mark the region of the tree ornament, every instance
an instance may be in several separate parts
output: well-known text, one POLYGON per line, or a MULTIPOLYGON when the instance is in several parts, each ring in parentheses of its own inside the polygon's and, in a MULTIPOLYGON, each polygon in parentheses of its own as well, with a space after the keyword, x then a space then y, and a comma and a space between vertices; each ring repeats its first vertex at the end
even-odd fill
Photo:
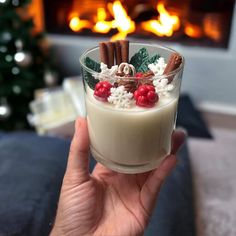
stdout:
POLYGON ((14 55, 14 59, 17 65, 23 67, 27 67, 31 65, 32 63, 32 55, 28 52, 23 51, 23 43, 22 41, 18 39, 15 43, 17 50, 16 54, 14 55))
POLYGON ((0 52, 2 53, 6 53, 7 51, 7 47, 3 46, 0 46, 0 52))
POLYGON ((0 0, 0 4, 6 4, 8 0, 0 0))
POLYGON ((11 41, 12 39, 12 34, 8 31, 4 31, 0 33, 0 42, 3 43, 7 43, 11 41))
POLYGON ((57 85, 58 81, 58 76, 56 72, 50 70, 46 70, 44 74, 44 81, 47 86, 50 87, 57 85))
POLYGON ((12 88, 13 93, 17 95, 19 95, 22 91, 21 87, 17 85, 14 85, 12 88))
POLYGON ((32 63, 32 57, 30 53, 21 51, 22 52, 18 52, 14 55, 14 59, 17 65, 23 67, 27 67, 31 65, 32 63))
POLYGON ((11 109, 6 99, 7 98, 2 97, 4 98, 0 98, 0 120, 4 120, 10 117, 11 113, 11 109))
POLYGON ((12 0, 12 5, 18 7, 20 3, 19 0, 12 0))

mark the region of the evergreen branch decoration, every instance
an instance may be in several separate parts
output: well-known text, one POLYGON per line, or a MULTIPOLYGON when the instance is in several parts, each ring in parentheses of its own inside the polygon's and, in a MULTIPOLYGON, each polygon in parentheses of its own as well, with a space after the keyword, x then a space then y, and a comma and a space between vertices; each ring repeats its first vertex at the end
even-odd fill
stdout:
POLYGON ((157 61, 160 57, 160 55, 159 54, 155 54, 155 55, 149 58, 148 60, 148 64, 156 63, 157 61))
MULTIPOLYGON (((87 83, 88 84, 90 88, 94 90, 95 86, 99 81, 98 79, 95 79, 93 75, 89 72, 84 69, 82 69, 83 75, 84 78, 87 83)), ((92 70, 97 72, 101 72, 100 65, 100 64, 88 57, 86 57, 84 62, 86 66, 87 67, 92 70)))
POLYGON ((136 71, 140 71, 138 70, 141 65, 146 61, 148 60, 149 56, 149 55, 146 48, 141 48, 138 52, 133 55, 130 61, 130 65, 131 64, 135 67, 136 71))
POLYGON ((148 52, 146 48, 141 48, 138 52, 134 54, 130 61, 130 65, 131 63, 135 68, 137 72, 147 72, 149 70, 148 67, 149 64, 154 63, 159 59, 160 55, 156 54, 150 58, 148 52))

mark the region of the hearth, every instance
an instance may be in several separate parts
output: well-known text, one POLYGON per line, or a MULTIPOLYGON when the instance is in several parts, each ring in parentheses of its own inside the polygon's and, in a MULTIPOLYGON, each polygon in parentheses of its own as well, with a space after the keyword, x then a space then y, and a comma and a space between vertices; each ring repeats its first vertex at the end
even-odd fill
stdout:
MULTIPOLYGON (((189 93, 200 109, 205 110, 232 114, 236 114, 235 98, 236 76, 236 69, 235 65, 236 57, 236 7, 233 0, 193 0, 151 1, 129 0, 128 3, 135 8, 139 4, 145 2, 147 10, 146 12, 141 8, 142 14, 140 13, 136 18, 131 14, 132 10, 124 1, 120 1, 130 20, 135 21, 135 31, 127 34, 128 39, 132 41, 159 44, 162 44, 175 49, 185 56, 186 62, 184 74, 183 78, 182 91, 189 93), (150 32, 138 31, 140 24, 151 19, 158 20, 160 15, 156 10, 157 3, 163 3, 165 8, 171 16, 178 16, 181 22, 179 30, 174 30, 172 36, 159 36, 150 32), (152 8, 148 10, 147 1, 152 8)), ((91 29, 85 28, 74 32, 70 27, 70 23, 74 16, 84 20, 92 19, 95 23, 97 18, 89 18, 90 14, 78 15, 70 15, 76 1, 66 0, 54 1, 56 0, 44 0, 45 18, 45 25, 48 32, 48 36, 51 41, 56 53, 56 57, 60 66, 60 70, 64 77, 77 76, 80 74, 79 57, 83 52, 89 48, 96 46, 101 41, 105 41, 118 33, 118 29, 112 29, 106 33, 95 33, 91 29)), ((97 9, 102 7, 95 4, 105 3, 105 7, 107 7, 108 1, 93 0, 93 5, 87 4, 87 9, 93 11, 96 16, 97 9)), ((90 0, 78 0, 77 3, 83 10, 86 3, 90 0)), ((112 21, 115 17, 109 16, 105 21, 112 21)), ((75 25, 76 26, 79 20, 75 17, 75 25)), ((100 10, 102 15, 103 10, 100 10)))
POLYGON ((186 45, 228 48, 234 0, 163 0, 159 1, 155 0, 148 0, 144 1, 138 0, 120 1, 98 0, 44 0, 45 12, 45 21, 46 29, 49 33, 67 35, 91 36, 98 37, 109 37, 113 40, 118 39, 122 39, 128 36, 133 38, 142 39, 157 39, 163 41, 177 42, 186 45))

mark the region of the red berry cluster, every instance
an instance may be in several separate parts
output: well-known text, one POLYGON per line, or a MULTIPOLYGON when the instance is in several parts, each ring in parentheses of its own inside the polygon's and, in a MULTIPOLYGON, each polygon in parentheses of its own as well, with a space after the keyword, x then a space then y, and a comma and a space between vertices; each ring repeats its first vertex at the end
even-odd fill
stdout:
POLYGON ((144 75, 145 74, 141 72, 137 72, 135 76, 138 80, 139 79, 143 78, 144 75))
POLYGON ((111 94, 110 90, 112 86, 112 84, 107 81, 101 81, 96 84, 94 92, 94 96, 98 98, 98 99, 103 101, 107 101, 107 99, 111 94))
POLYGON ((153 77, 154 75, 154 73, 150 70, 146 72, 137 72, 135 76, 137 79, 149 79, 153 77))
POLYGON ((134 97, 136 101, 136 105, 143 107, 153 107, 158 100, 159 99, 158 95, 155 91, 155 90, 154 86, 150 85, 140 85, 136 91, 134 93, 134 97))

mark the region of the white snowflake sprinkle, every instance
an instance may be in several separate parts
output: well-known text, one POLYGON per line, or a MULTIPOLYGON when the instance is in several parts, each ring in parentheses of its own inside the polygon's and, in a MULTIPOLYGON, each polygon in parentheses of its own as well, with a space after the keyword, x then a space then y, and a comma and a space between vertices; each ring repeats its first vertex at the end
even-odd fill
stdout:
POLYGON ((168 83, 168 79, 155 79, 153 82, 153 84, 155 87, 157 91, 164 89, 167 85, 168 83))
POLYGON ((155 86, 155 89, 157 93, 165 96, 169 95, 169 92, 173 90, 174 89, 174 85, 170 84, 168 84, 168 79, 162 78, 164 79, 157 79, 153 81, 153 85, 155 86))
POLYGON ((108 98, 108 102, 109 102, 115 105, 116 108, 130 108, 130 105, 131 107, 133 100, 132 102, 133 94, 131 93, 126 91, 124 86, 120 86, 116 88, 111 88, 111 94, 108 98))
POLYGON ((105 80, 108 81, 113 84, 115 81, 115 76, 118 70, 118 65, 113 66, 109 69, 106 64, 105 64, 101 62, 100 69, 101 67, 101 72, 97 74, 96 79, 100 79, 98 80, 103 81, 105 80))
POLYGON ((148 65, 148 68, 156 75, 162 75, 165 69, 167 64, 165 63, 165 59, 162 57, 160 57, 156 62, 148 65))

